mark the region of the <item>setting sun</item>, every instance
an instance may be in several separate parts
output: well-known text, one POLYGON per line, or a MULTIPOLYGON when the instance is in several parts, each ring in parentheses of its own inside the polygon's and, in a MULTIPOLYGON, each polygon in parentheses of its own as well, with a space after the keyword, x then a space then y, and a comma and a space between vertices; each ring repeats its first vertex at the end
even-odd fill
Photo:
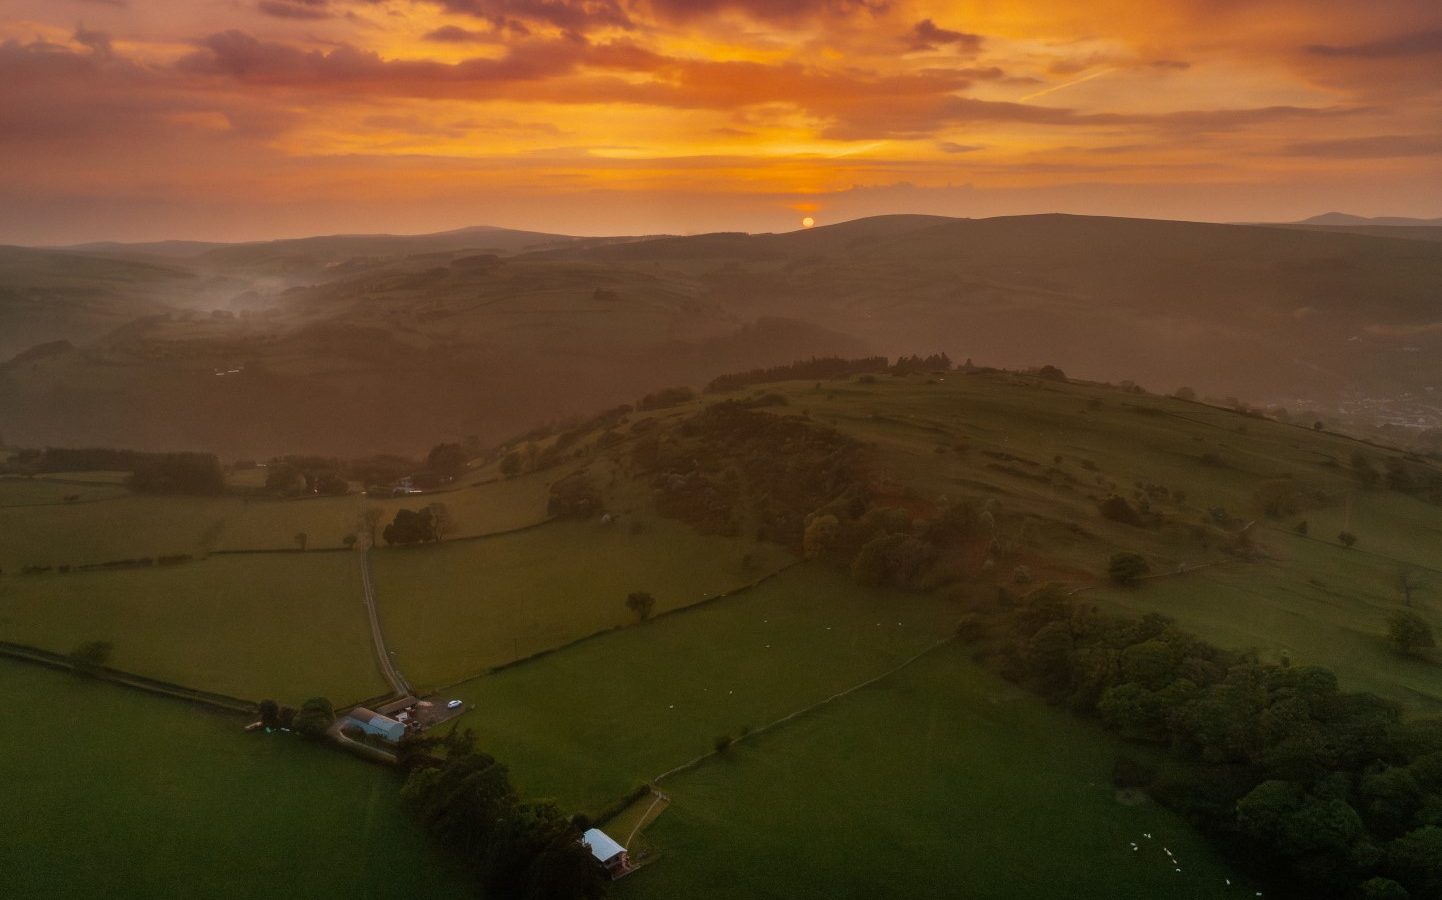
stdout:
POLYGON ((814 227, 815 223, 815 219, 810 216, 802 218, 801 223, 802 227, 808 229, 814 227))

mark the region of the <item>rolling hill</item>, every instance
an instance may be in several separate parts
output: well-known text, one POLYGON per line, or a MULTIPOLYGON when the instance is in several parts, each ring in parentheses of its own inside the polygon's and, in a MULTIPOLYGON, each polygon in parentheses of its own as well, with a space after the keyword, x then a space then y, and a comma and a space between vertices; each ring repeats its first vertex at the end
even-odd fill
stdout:
MULTIPOLYGON (((1050 363, 1076 375, 1315 408, 1405 398, 1428 416, 1430 392, 1442 378, 1442 247, 1432 242, 1304 228, 1220 225, 1055 215, 972 220, 890 215, 784 234, 717 234, 604 241, 479 228, 422 236, 343 236, 215 247, 109 249, 104 257, 86 256, 93 291, 110 291, 104 325, 81 329, 59 305, 50 331, 28 330, 32 343, 69 340, 76 346, 13 362, 0 369, 0 427, 20 443, 189 446, 235 453, 413 451, 450 435, 493 439, 523 426, 538 407, 562 416, 629 399, 660 382, 699 384, 721 372, 828 354, 936 352, 1012 367, 1050 363), (140 277, 164 279, 165 291, 133 288, 140 277)), ((0 268, 0 284, 56 294, 65 289, 76 251, 29 251, 0 268)), ((0 311, 22 305, 14 287, 0 311)))

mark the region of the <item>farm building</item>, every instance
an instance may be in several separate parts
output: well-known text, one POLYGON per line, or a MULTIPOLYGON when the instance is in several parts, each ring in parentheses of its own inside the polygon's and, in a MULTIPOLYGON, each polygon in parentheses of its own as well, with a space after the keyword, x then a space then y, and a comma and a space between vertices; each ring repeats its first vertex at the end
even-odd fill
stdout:
POLYGON ((631 862, 626 849, 599 829, 591 828, 584 833, 582 840, 593 856, 606 870, 613 879, 621 877, 631 871, 631 862))
POLYGON ((356 725, 368 733, 377 735, 392 743, 397 742, 406 734, 406 728, 404 724, 394 719, 380 714, 363 707, 354 707, 347 715, 348 721, 356 725))

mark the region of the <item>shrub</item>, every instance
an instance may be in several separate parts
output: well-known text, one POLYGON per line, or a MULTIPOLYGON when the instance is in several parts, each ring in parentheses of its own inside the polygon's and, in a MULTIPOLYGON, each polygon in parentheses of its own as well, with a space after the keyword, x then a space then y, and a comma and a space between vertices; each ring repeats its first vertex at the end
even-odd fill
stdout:
POLYGON ((1132 586, 1143 576, 1150 572, 1150 566, 1144 557, 1135 553, 1119 553, 1112 556, 1108 565, 1107 574, 1110 581, 1121 586, 1132 586))

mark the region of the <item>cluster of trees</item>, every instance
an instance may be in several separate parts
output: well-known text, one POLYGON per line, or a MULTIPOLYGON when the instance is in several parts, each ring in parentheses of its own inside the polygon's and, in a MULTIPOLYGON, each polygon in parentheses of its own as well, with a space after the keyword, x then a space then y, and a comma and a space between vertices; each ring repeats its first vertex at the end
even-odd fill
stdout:
POLYGON ((145 493, 198 495, 210 496, 222 494, 225 490, 225 479, 218 459, 214 454, 187 452, 143 454, 134 462, 127 484, 134 490, 145 493))
POLYGON ((760 368, 716 377, 705 388, 707 393, 735 391, 752 385, 792 380, 834 380, 862 374, 904 374, 924 372, 946 372, 952 370, 953 365, 946 353, 924 356, 899 357, 893 365, 886 356, 847 358, 833 356, 812 358, 782 365, 760 368))
POLYGON ((583 473, 576 473, 554 483, 550 489, 548 499, 548 513, 553 516, 581 518, 586 518, 604 511, 604 500, 599 489, 589 477, 583 473))
POLYGON ((259 721, 268 729, 288 729, 313 739, 323 739, 336 718, 333 705, 327 697, 309 698, 299 709, 281 704, 272 699, 264 699, 258 706, 259 721))
POLYGON ((744 524, 754 524, 758 539, 769 540, 800 550, 807 514, 837 497, 863 492, 865 468, 862 447, 850 438, 802 418, 775 416, 728 402, 711 405, 672 427, 645 434, 634 443, 631 458, 640 471, 653 474, 657 510, 664 516, 683 520, 705 534, 739 535, 744 524))
POLYGON ((875 374, 884 373, 890 364, 888 358, 883 356, 848 358, 831 356, 812 358, 778 366, 766 367, 716 377, 704 388, 708 393, 738 390, 752 385, 792 380, 822 380, 839 379, 858 374, 875 374))
POLYGON ((273 459, 268 466, 265 485, 268 492, 284 496, 298 496, 304 494, 318 494, 330 496, 347 495, 351 486, 342 473, 342 465, 338 460, 319 457, 289 456, 273 459))
POLYGON ((218 458, 212 454, 189 452, 154 453, 112 448, 51 448, 42 450, 28 449, 19 451, 6 465, 6 470, 24 474, 89 471, 129 472, 127 485, 138 492, 201 495, 218 495, 225 491, 224 476, 218 458))
POLYGON ((1434 468, 1421 464, 1416 458, 1406 459, 1395 456, 1387 456, 1380 471, 1367 454, 1359 449, 1354 451, 1349 460, 1352 473, 1365 488, 1384 487, 1401 493, 1420 495, 1433 502, 1442 502, 1442 474, 1434 468))
POLYGON ((396 513, 392 522, 386 525, 382 531, 382 538, 389 544, 410 544, 430 542, 439 542, 453 530, 453 523, 446 505, 442 503, 433 503, 419 510, 399 509, 396 513))
POLYGON ((1047 587, 1018 602, 1002 595, 994 605, 970 613, 959 627, 960 636, 979 643, 1008 679, 1025 684, 1051 701, 1098 720, 1127 739, 1170 748, 1172 760, 1161 775, 1140 762, 1118 768, 1119 777, 1185 815, 1243 860, 1275 873, 1280 864, 1307 896, 1335 898, 1358 896, 1433 897, 1442 895, 1442 718, 1403 719, 1396 705, 1371 695, 1342 692, 1332 671, 1317 666, 1264 665, 1253 655, 1225 652, 1175 627, 1169 619, 1155 614, 1136 620, 1100 615, 1094 608, 1073 603, 1056 587, 1047 587))
POLYGON ((641 410, 660 410, 680 405, 695 399, 695 392, 689 387, 681 386, 662 389, 644 396, 637 402, 637 408, 641 410))
POLYGON ((591 900, 605 896, 609 882, 605 873, 581 841, 581 823, 566 819, 551 802, 523 802, 513 787, 506 767, 489 755, 476 749, 474 734, 468 730, 439 737, 407 736, 398 749, 398 761, 407 773, 401 795, 403 803, 433 837, 457 857, 489 896, 530 900, 591 900))

